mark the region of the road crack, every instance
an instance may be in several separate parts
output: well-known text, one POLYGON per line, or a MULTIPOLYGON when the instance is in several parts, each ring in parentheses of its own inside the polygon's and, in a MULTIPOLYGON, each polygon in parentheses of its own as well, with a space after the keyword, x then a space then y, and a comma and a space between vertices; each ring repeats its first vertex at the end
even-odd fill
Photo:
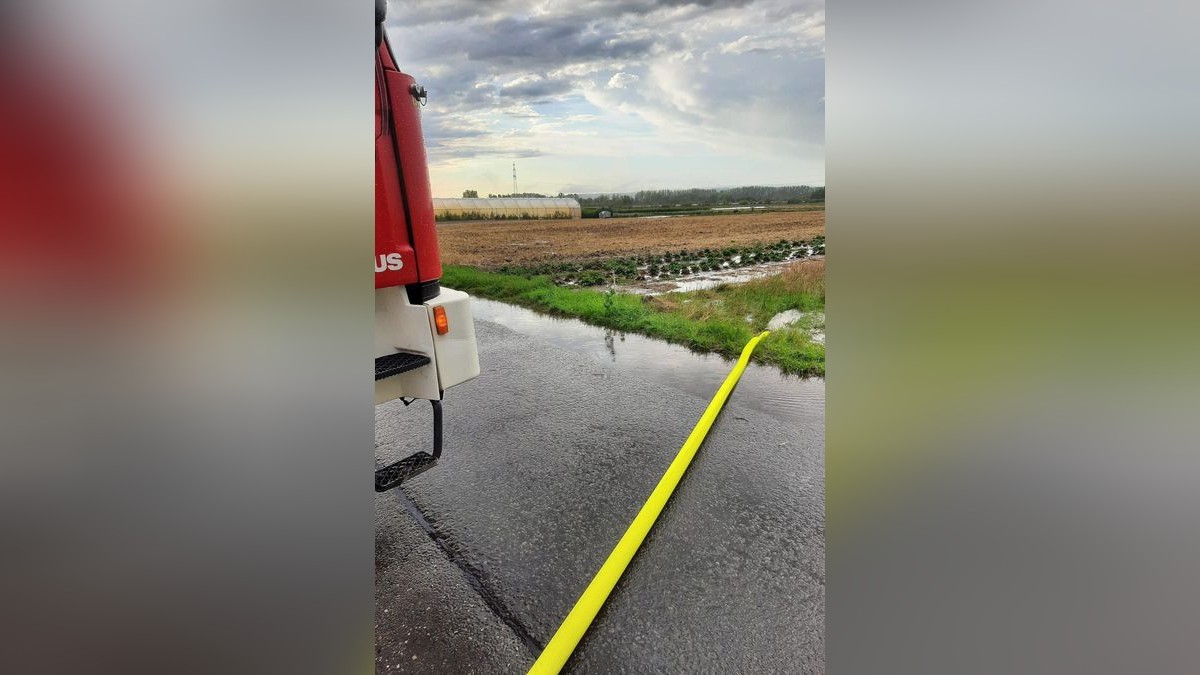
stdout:
POLYGON ((403 507, 442 552, 450 562, 456 566, 467 582, 476 592, 492 613, 514 633, 535 659, 545 646, 533 636, 501 599, 493 589, 489 588, 482 573, 460 557, 448 544, 445 536, 439 533, 433 522, 422 512, 417 504, 399 489, 392 491, 403 507))

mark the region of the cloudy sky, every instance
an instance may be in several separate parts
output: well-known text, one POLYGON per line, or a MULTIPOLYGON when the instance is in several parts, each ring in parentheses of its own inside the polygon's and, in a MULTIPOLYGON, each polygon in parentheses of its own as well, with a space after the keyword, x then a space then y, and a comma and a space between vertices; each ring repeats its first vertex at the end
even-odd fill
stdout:
POLYGON ((519 190, 553 194, 746 185, 824 184, 824 0, 392 0, 386 27, 399 64, 430 91, 423 117, 434 196, 459 196, 465 188, 487 193, 510 193, 512 161, 517 163, 519 190))

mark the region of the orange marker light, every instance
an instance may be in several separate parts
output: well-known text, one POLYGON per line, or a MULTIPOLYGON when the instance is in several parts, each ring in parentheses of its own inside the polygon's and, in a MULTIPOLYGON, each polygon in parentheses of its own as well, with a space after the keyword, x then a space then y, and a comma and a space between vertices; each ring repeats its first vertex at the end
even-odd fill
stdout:
POLYGON ((446 334, 449 330, 448 320, 444 307, 438 306, 433 308, 434 321, 437 334, 442 335, 446 334))

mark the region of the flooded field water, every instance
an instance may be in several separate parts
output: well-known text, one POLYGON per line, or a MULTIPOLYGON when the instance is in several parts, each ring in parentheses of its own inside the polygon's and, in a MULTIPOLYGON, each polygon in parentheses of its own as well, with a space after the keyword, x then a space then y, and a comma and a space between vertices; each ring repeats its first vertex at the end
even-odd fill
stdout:
MULTIPOLYGON (((708 289, 724 284, 735 284, 769 276, 780 272, 796 260, 789 260, 735 268, 724 268, 719 270, 699 272, 684 278, 665 280, 646 281, 634 284, 616 286, 618 291, 652 296, 672 292, 682 292, 708 289)), ((810 260, 822 259, 819 256, 804 258, 810 260)))

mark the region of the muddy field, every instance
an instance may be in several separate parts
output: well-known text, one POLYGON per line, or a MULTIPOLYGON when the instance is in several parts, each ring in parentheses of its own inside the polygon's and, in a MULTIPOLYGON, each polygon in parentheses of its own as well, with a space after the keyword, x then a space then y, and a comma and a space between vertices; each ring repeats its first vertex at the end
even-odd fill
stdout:
POLYGON ((544 262, 548 260, 605 257, 643 253, 658 253, 683 249, 713 248, 809 238, 824 234, 825 212, 821 210, 738 214, 690 217, 520 221, 467 221, 438 223, 438 228, 443 262, 487 268, 505 265, 544 262))

